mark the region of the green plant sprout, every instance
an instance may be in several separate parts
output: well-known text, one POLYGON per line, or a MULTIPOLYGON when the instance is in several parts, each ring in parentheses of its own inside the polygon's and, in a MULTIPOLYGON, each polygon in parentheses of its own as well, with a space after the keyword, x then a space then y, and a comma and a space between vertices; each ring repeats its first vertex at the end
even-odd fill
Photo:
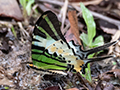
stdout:
POLYGON ((13 26, 12 25, 11 30, 12 32, 15 37, 16 39, 17 37, 17 35, 13 26))
POLYGON ((36 1, 32 0, 20 0, 20 3, 23 7, 23 15, 26 19, 27 15, 30 16, 31 12, 31 10, 32 4, 36 1))
MULTIPOLYGON (((84 19, 87 26, 87 34, 83 33, 80 35, 81 40, 82 40, 85 47, 90 48, 91 48, 103 45, 104 44, 104 40, 102 36, 101 35, 95 38, 94 42, 93 39, 95 37, 96 33, 96 25, 94 21, 93 17, 90 11, 85 7, 83 3, 80 3, 81 8, 82 10, 82 14, 84 19)), ((87 67, 89 67, 85 69, 85 76, 84 76, 88 81, 92 82, 91 75, 90 65, 89 63, 87 67)), ((88 58, 92 58, 95 54, 92 54, 88 56, 88 58)))
POLYGON ((5 86, 5 88, 4 86, 5 90, 8 90, 10 88, 5 86))

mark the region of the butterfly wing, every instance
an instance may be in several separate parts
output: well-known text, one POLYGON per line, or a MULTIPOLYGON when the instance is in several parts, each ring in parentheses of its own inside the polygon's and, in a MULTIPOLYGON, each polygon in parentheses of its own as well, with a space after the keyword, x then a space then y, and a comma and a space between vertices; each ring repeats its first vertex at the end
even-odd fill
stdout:
MULTIPOLYGON (((43 13, 36 23, 33 33, 32 48, 32 58, 33 64, 28 65, 30 66, 30 67, 35 69, 38 71, 43 71, 49 73, 53 73, 62 74, 66 75, 65 71, 68 71, 75 70, 79 73, 82 68, 86 67, 87 63, 95 61, 98 61, 98 58, 88 59, 87 58, 88 55, 95 52, 99 51, 102 49, 103 49, 108 46, 112 45, 112 43, 101 46, 100 47, 89 50, 83 51, 79 45, 75 45, 72 41, 68 44, 65 39, 60 30, 60 25, 58 20, 56 16, 53 12, 49 11, 43 13)), ((103 60, 103 59, 111 57, 112 56, 108 56, 108 57, 99 58, 99 60, 103 60)))
MULTIPOLYGON (((71 48, 69 48, 69 46, 66 41, 60 30, 60 25, 58 20, 56 16, 53 12, 49 11, 43 13, 41 17, 40 17, 36 23, 36 25, 33 32, 32 49, 32 56, 33 66, 31 65, 29 65, 37 69, 39 68, 41 71, 41 69, 46 71, 49 72, 62 73, 62 74, 64 73, 60 71, 67 71, 74 68, 73 66, 75 61, 78 58, 76 57, 75 57, 73 52, 71 48)), ((80 64, 83 64, 83 61, 81 61, 82 63, 80 64)))

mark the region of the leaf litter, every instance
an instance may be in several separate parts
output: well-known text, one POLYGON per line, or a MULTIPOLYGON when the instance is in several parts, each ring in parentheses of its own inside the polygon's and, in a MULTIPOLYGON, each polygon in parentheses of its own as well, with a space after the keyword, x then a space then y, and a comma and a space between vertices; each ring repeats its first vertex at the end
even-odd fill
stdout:
MULTIPOLYGON (((58 90, 56 89, 61 90, 61 87, 66 89, 69 90, 111 90, 116 89, 114 90, 119 90, 120 86, 119 88, 120 74, 119 76, 120 71, 119 66, 119 43, 112 47, 112 50, 110 54, 114 52, 115 55, 117 51, 117 60, 114 62, 117 62, 117 64, 113 65, 114 58, 107 63, 105 63, 106 61, 107 60, 103 61, 101 65, 96 63, 92 63, 91 65, 93 78, 92 77, 93 81, 92 85, 83 78, 80 74, 76 74, 70 73, 66 77, 62 76, 52 76, 46 75, 46 77, 33 71, 32 70, 27 68, 25 64, 22 63, 31 61, 31 35, 29 37, 29 34, 31 34, 33 28, 31 25, 29 25, 30 27, 28 31, 25 30, 27 30, 26 27, 22 26, 22 29, 21 26, 24 23, 22 23, 18 26, 19 23, 13 22, 11 22, 11 24, 14 23, 14 28, 15 26, 17 27, 16 29, 17 39, 13 38, 14 34, 13 36, 12 32, 10 28, 3 29, 4 27, 1 28, 4 30, 0 30, 0 49, 1 47, 0 56, 0 87, 3 87, 8 86, 10 90, 21 90, 25 89, 38 90, 58 90), (8 39, 6 42, 5 40, 6 34, 8 39), (8 51, 8 54, 6 54, 2 51, 8 51), (2 39, 4 42, 6 43, 2 43, 2 39), (3 44, 7 43, 6 44, 6 45, 3 44), (47 77, 48 79, 45 78, 47 77)), ((44 8, 44 7, 49 8, 49 6, 53 6, 51 8, 51 10, 59 11, 54 6, 54 4, 55 4, 59 6, 60 4, 61 8, 64 4, 64 2, 62 2, 59 0, 57 0, 57 3, 53 3, 55 2, 54 1, 42 0, 38 3, 36 4, 41 5, 42 2, 43 6, 43 10, 44 8), (47 7, 44 5, 48 4, 47 7), (47 4, 43 4, 44 2, 47 4), (50 3, 51 1, 51 5, 50 3)), ((78 26, 85 30, 85 25, 83 28, 84 23, 82 23, 82 27, 80 26, 80 22, 78 19, 78 26)), ((70 5, 68 2, 68 7, 65 7, 65 10, 63 15, 68 12, 65 12, 70 5)), ((63 20, 67 26, 68 22, 68 20, 67 18, 63 20)), ((108 34, 115 34, 112 32, 109 33, 109 27, 105 34, 110 33, 108 34)), ((114 37, 118 37, 119 35, 119 31, 114 35, 118 34, 114 37)), ((75 3, 74 5, 72 1, 71 6, 72 4, 74 8, 75 3)), ((71 31, 70 34, 69 34, 65 36, 69 36, 71 35, 71 31)), ((72 27, 72 30, 74 26, 69 25, 72 27)), ((85 3, 89 4, 91 3, 87 2, 85 3)), ((102 0, 99 0, 99 4, 100 2, 102 0)), ((62 16, 65 18, 67 16, 62 16)), ((80 17, 76 17, 79 18, 81 21, 80 17)), ((118 39, 114 39, 112 40, 116 40, 118 39)), ((105 26, 104 28, 101 29, 105 29, 105 26)), ((103 25, 99 26, 102 27, 102 26, 103 25)))

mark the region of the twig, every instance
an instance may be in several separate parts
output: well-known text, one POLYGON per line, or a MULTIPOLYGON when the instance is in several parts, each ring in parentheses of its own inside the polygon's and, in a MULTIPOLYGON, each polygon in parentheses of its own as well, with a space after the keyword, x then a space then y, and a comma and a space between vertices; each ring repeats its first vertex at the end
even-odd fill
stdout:
MULTIPOLYGON (((88 5, 92 4, 91 5, 93 4, 94 5, 96 5, 103 1, 104 0, 95 0, 91 1, 82 2, 85 6, 88 5)), ((80 6, 79 2, 75 3, 70 3, 75 6, 80 6)))
MULTIPOLYGON (((43 2, 50 3, 51 4, 58 5, 62 7, 64 4, 64 2, 62 2, 55 0, 38 0, 36 1, 43 2)), ((74 8, 72 6, 68 4, 69 9, 70 8, 74 8)))
POLYGON ((68 0, 65 0, 64 6, 62 8, 60 13, 62 13, 59 15, 62 15, 62 23, 61 30, 63 30, 66 17, 67 10, 68 4, 68 0))
MULTIPOLYGON (((96 17, 104 20, 117 26, 118 28, 119 30, 120 28, 120 21, 113 19, 98 13, 94 12, 90 10, 89 10, 92 14, 92 15, 96 17)), ((73 6, 75 9, 81 12, 81 8, 76 6, 73 6)))
POLYGON ((15 25, 17 25, 17 23, 15 22, 3 21, 0 20, 0 24, 8 26, 15 25))
MULTIPOLYGON (((113 19, 98 13, 91 11, 92 15, 96 17, 104 20, 109 22, 110 23, 111 23, 117 26, 119 30, 120 28, 120 21, 113 19)), ((39 0, 37 1, 45 2, 53 4, 58 5, 62 7, 64 4, 64 2, 62 2, 54 0, 50 1, 51 0, 39 0)), ((77 6, 73 6, 69 4, 68 7, 69 8, 73 8, 73 7, 77 10, 81 12, 81 8, 77 6)))
POLYGON ((23 27, 21 22, 18 22, 18 26, 19 26, 22 34, 25 38, 30 36, 28 33, 23 27))
POLYGON ((62 6, 64 5, 64 2, 61 2, 57 0, 37 0, 35 1, 45 2, 57 5, 62 6))
POLYGON ((117 26, 120 31, 120 21, 110 18, 101 14, 91 11, 91 12, 93 15, 94 16, 104 20, 109 22, 110 23, 111 23, 117 26))

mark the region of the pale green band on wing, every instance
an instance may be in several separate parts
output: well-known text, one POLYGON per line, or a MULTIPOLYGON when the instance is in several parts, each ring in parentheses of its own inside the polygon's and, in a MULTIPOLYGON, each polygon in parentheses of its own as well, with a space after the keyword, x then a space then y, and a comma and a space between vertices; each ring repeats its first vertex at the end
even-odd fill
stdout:
MULTIPOLYGON (((52 23, 47 16, 46 18, 45 16, 45 19, 48 24, 55 35, 55 37, 56 35, 59 40, 60 38, 55 29, 55 28, 52 23)), ((43 15, 43 17, 44 17, 44 16, 43 15)))
POLYGON ((37 41, 33 41, 32 44, 36 46, 43 46, 47 44, 45 44, 37 41))
POLYGON ((42 46, 46 47, 46 48, 51 45, 51 44, 55 42, 54 38, 53 40, 52 38, 42 27, 38 26, 37 27, 38 29, 44 33, 47 37, 47 39, 45 39, 37 35, 38 36, 34 35, 36 36, 32 37, 38 40, 42 42, 40 43, 44 43, 43 44, 42 46))
POLYGON ((36 54, 32 54, 32 59, 35 59, 39 61, 43 61, 39 63, 37 61, 35 62, 39 64, 43 62, 44 62, 52 64, 62 65, 63 66, 67 66, 67 64, 62 62, 60 62, 51 58, 46 57, 48 56, 36 54))
MULTIPOLYGON (((33 54, 34 53, 43 54, 43 51, 44 50, 32 49, 33 54)), ((52 55, 51 55, 46 52, 44 52, 44 54, 48 56, 48 57, 52 57, 52 55)), ((55 56, 54 58, 56 58, 55 56)))
POLYGON ((45 41, 46 39, 38 35, 33 35, 33 38, 41 42, 41 41, 45 41))
MULTIPOLYGON (((45 55, 52 58, 57 59, 60 61, 61 61, 63 60, 58 58, 60 58, 60 56, 55 57, 54 55, 50 54, 49 54, 46 52, 43 53, 46 54, 45 55)), ((39 53, 40 54, 44 52, 42 51, 43 50, 33 49, 32 50, 33 54, 35 51, 35 53, 39 53)))
MULTIPOLYGON (((50 69, 59 70, 66 70, 68 68, 58 66, 46 64, 44 63, 36 63, 35 67, 36 65, 38 68, 52 70, 50 69)), ((34 61, 33 60, 33 62, 34 62, 34 61)))
POLYGON ((36 25, 37 28, 44 33, 45 33, 45 34, 47 37, 47 39, 52 39, 50 35, 41 27, 36 25))
POLYGON ((36 49, 32 49, 32 52, 40 53, 44 53, 42 52, 44 51, 36 49))

